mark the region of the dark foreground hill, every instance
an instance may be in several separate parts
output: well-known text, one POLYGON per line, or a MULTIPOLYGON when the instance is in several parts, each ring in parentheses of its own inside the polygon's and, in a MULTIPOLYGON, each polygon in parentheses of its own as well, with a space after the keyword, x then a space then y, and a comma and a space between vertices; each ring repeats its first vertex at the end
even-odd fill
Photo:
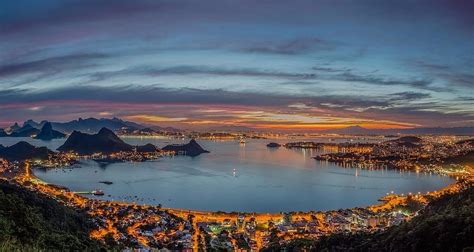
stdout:
POLYGON ((265 250, 268 251, 300 251, 304 250, 319 251, 394 251, 398 252, 417 251, 474 251, 474 187, 471 186, 460 193, 442 196, 432 202, 417 216, 410 221, 397 226, 392 227, 383 232, 372 234, 365 233, 353 234, 339 234, 323 237, 320 241, 302 240, 295 240, 285 245, 274 244, 265 250))
POLYGON ((194 157, 199 155, 203 153, 208 153, 210 152, 204 149, 193 139, 187 144, 179 145, 168 145, 163 148, 164 151, 173 151, 180 155, 185 155, 194 157))
POLYGON ((29 191, 13 184, 0 180, 0 251, 97 251, 107 249, 102 244, 88 237, 93 225, 86 214, 64 206, 52 199, 38 193, 29 191))
POLYGON ((10 161, 21 161, 29 159, 38 159, 43 160, 48 159, 49 155, 54 153, 46 147, 36 147, 24 141, 21 141, 16 144, 8 147, 0 148, 0 157, 10 161))
POLYGON ((77 153, 81 155, 89 155, 95 153, 112 153, 122 151, 132 151, 133 147, 123 141, 116 135, 110 130, 106 128, 102 128, 97 134, 92 135, 75 131, 71 134, 63 145, 57 149, 64 152, 72 151, 77 153))

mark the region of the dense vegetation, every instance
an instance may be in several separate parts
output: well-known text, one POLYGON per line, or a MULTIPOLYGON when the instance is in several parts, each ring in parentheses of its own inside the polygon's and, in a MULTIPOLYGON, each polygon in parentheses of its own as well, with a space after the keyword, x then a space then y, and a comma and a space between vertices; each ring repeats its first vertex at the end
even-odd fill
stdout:
POLYGON ((90 239, 89 235, 91 224, 86 214, 64 206, 60 204, 56 201, 40 194, 26 190, 18 186, 0 180, 0 251, 29 250, 55 250, 59 251, 72 250, 95 250, 104 249, 103 245, 97 241, 90 239))
POLYGON ((474 187, 471 186, 460 193, 451 195, 446 195, 439 198, 430 203, 421 213, 410 221, 390 228, 385 231, 374 234, 363 233, 355 234, 337 234, 325 237, 316 242, 311 240, 299 239, 284 245, 273 244, 266 250, 271 251, 299 251, 303 250, 322 251, 439 251, 474 251, 474 187))

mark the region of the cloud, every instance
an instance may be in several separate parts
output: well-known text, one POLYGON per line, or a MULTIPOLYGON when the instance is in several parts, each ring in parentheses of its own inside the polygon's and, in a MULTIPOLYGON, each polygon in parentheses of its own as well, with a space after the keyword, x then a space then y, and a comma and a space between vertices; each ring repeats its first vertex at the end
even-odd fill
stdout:
POLYGON ((418 100, 422 99, 431 98, 431 95, 426 93, 410 92, 400 92, 398 93, 394 93, 389 95, 394 98, 391 99, 393 100, 402 101, 409 101, 418 100))
MULTIPOLYGON (((460 70, 463 68, 460 66, 456 67, 448 65, 429 62, 421 60, 415 60, 413 63, 414 66, 419 68, 423 70, 428 74, 439 78, 447 82, 448 86, 455 86, 467 88, 474 88, 474 74, 460 70)), ((469 69, 469 67, 466 68, 469 69)))
POLYGON ((402 85, 409 86, 422 89, 429 89, 432 82, 431 80, 423 79, 419 79, 405 80, 390 78, 384 78, 376 76, 370 75, 360 75, 349 72, 346 72, 335 76, 340 80, 352 82, 360 82, 369 84, 386 85, 402 85))
POLYGON ((81 68, 90 67, 96 65, 95 61, 99 59, 103 59, 109 56, 108 55, 96 53, 77 53, 79 54, 74 54, 62 56, 52 57, 36 60, 17 63, 2 65, 0 67, 0 78, 8 77, 25 74, 36 73, 47 73, 51 74, 57 72, 81 68))
POLYGON ((165 67, 161 68, 157 67, 144 66, 138 67, 134 67, 122 70, 114 71, 107 71, 97 72, 90 75, 93 81, 104 80, 113 77, 133 75, 161 76, 166 75, 191 75, 200 74, 205 75, 228 76, 255 77, 283 78, 286 79, 315 79, 316 75, 313 73, 299 73, 283 72, 271 70, 263 70, 248 68, 242 68, 238 69, 232 68, 221 68, 202 66, 179 65, 181 66, 165 67))
POLYGON ((335 48, 333 44, 319 38, 300 38, 287 41, 276 43, 273 41, 268 41, 245 48, 241 51, 255 53, 274 54, 293 55, 304 53, 307 52, 311 49, 316 50, 331 50, 335 48))
POLYGON ((397 105, 400 100, 411 100, 428 98, 427 94, 404 92, 392 94, 391 98, 360 96, 337 96, 331 95, 309 96, 303 96, 241 92, 232 92, 219 89, 206 90, 186 88, 174 89, 155 87, 130 86, 101 87, 91 86, 71 87, 38 91, 10 90, 6 92, 0 92, 0 108, 3 112, 0 117, 9 117, 16 118, 34 113, 35 117, 50 117, 57 113, 70 116, 77 115, 81 116, 93 113, 98 115, 104 111, 114 111, 124 116, 137 115, 144 115, 159 116, 163 122, 182 123, 181 119, 190 122, 209 124, 216 123, 222 120, 235 123, 245 121, 250 124, 260 120, 265 121, 269 118, 293 118, 297 120, 304 118, 308 121, 316 121, 320 118, 326 118, 322 121, 340 118, 354 118, 354 120, 388 121, 409 124, 432 125, 432 121, 442 125, 449 121, 453 123, 474 119, 473 111, 457 112, 451 111, 442 104, 424 103, 415 104, 405 103, 401 106, 397 105), (232 112, 238 110, 247 113, 254 111, 264 111, 262 115, 254 114, 246 118, 240 117, 232 112), (166 114, 160 112, 165 107, 174 106, 178 109, 166 114), (43 107, 41 111, 29 111, 30 107, 43 107), (210 113, 200 112, 206 109, 217 112, 210 113), (166 120, 162 118, 180 118, 180 120, 166 120), (18 109, 23 109, 24 113, 19 115, 18 109))

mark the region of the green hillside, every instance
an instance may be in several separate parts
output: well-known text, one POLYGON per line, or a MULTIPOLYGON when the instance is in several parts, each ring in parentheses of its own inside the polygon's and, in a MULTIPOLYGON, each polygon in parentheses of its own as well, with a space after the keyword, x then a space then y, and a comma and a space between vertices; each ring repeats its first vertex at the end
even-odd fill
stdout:
POLYGON ((78 212, 70 208, 66 207, 51 199, 43 195, 26 190, 18 186, 0 180, 0 251, 25 250, 56 250, 60 251, 71 250, 95 250, 104 249, 104 246, 98 242, 89 238, 89 234, 92 224, 85 213, 78 212))

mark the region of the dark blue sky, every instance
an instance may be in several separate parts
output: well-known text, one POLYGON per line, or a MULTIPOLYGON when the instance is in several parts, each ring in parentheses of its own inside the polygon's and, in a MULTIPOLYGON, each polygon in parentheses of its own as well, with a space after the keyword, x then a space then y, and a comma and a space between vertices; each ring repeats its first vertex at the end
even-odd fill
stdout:
POLYGON ((190 128, 203 128, 216 125, 238 125, 254 127, 312 129, 358 125, 370 127, 474 126, 474 1, 182 1, 30 0, 16 0, 0 2, 0 126, 31 118, 61 121, 87 116, 108 117, 115 116, 141 122, 190 128))

